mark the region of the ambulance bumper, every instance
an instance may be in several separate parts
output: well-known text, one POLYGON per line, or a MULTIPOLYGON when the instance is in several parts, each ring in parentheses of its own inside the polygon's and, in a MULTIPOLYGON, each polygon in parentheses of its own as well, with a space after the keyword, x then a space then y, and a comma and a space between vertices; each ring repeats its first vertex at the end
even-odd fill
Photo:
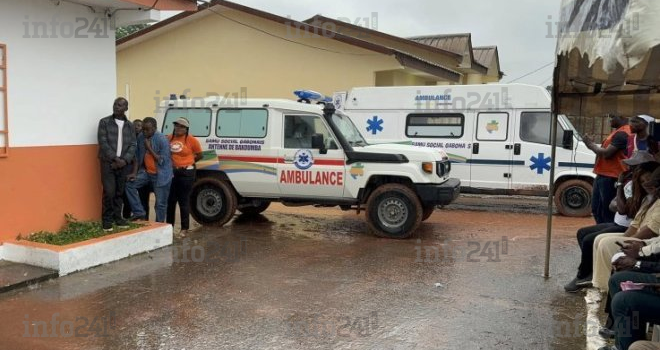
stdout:
POLYGON ((432 205, 447 205, 457 199, 460 193, 460 179, 451 178, 442 184, 415 184, 416 191, 421 201, 425 206, 432 205))

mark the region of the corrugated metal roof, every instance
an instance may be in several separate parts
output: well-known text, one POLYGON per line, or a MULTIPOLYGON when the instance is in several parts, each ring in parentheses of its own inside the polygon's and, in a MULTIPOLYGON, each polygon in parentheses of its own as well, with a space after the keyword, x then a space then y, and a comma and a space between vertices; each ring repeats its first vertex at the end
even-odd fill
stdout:
POLYGON ((493 61, 496 57, 496 53, 497 47, 495 46, 488 46, 484 47, 473 47, 473 56, 475 61, 482 65, 486 67, 490 67, 493 61))
POLYGON ((407 39, 420 43, 441 49, 462 55, 464 55, 469 48, 470 42, 470 34, 466 33, 459 33, 461 34, 438 35, 413 37, 407 39))

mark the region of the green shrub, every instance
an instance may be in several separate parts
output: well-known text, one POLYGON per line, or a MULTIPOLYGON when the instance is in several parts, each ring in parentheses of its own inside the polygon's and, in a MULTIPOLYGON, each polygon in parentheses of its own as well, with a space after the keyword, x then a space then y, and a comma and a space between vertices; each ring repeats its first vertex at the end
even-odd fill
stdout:
POLYGON ((103 231, 101 222, 87 221, 79 221, 70 214, 65 214, 66 223, 62 229, 55 233, 44 231, 40 231, 30 234, 25 240, 29 241, 49 244, 54 245, 66 245, 75 243, 116 233, 143 227, 145 225, 129 222, 129 228, 122 229, 115 226, 113 232, 105 232, 103 231))

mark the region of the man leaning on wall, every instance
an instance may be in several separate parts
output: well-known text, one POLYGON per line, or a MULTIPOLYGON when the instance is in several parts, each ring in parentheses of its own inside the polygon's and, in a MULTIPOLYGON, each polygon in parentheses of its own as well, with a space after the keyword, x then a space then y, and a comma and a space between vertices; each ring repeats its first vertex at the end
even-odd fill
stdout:
POLYGON ((105 232, 113 232, 113 223, 122 229, 128 227, 128 223, 122 216, 123 196, 127 177, 130 173, 129 165, 135 157, 136 145, 136 140, 134 126, 127 118, 125 113, 128 109, 128 101, 121 97, 115 100, 113 106, 113 114, 100 120, 97 133, 99 148, 99 157, 101 169, 101 177, 103 188, 102 211, 102 225, 105 232))

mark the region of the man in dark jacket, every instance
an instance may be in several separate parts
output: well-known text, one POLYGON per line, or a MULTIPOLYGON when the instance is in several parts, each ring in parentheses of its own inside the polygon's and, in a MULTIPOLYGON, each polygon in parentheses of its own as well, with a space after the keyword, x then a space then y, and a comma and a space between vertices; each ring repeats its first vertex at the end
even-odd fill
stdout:
POLYGON ((135 158, 136 144, 136 139, 134 127, 130 121, 126 118, 125 113, 128 109, 128 101, 120 97, 115 100, 113 106, 113 114, 100 120, 98 127, 99 158, 101 165, 101 176, 103 188, 102 213, 102 223, 104 231, 109 232, 113 231, 113 223, 122 228, 128 227, 128 223, 122 216, 123 195, 127 178, 131 170, 128 165, 135 158))

